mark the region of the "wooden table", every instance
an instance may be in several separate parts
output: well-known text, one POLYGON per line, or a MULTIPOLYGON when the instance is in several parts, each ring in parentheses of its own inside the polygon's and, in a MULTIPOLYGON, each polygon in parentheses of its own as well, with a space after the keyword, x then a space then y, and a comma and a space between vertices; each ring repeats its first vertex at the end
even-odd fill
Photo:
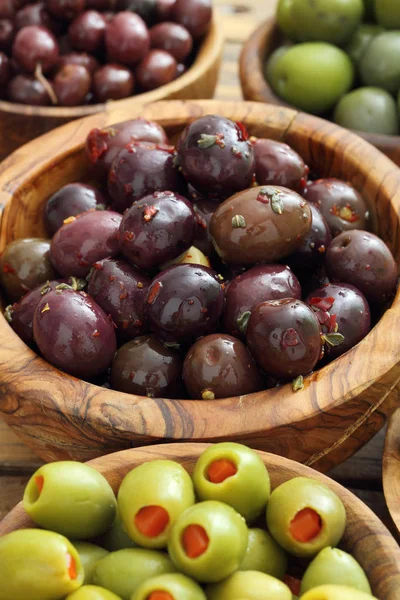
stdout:
MULTIPOLYGON (((223 63, 216 95, 217 99, 236 100, 242 99, 238 74, 238 59, 242 44, 261 21, 274 13, 277 0, 213 0, 223 17, 226 40, 223 63)), ((350 489, 375 511, 394 534, 395 531, 385 504, 382 489, 382 456, 385 432, 383 431, 351 459, 330 473, 332 477, 350 489)), ((0 422, 0 519, 21 499, 24 487, 31 473, 41 464, 41 460, 22 444, 5 424, 0 422)))

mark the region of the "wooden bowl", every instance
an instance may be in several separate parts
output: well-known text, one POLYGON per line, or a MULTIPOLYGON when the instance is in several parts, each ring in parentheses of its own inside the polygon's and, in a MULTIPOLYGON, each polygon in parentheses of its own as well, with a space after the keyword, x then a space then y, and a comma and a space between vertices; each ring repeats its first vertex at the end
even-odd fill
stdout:
POLYGON ((161 100, 174 99, 185 99, 212 98, 216 87, 222 56, 224 40, 221 18, 214 14, 213 20, 208 33, 202 42, 195 60, 186 73, 174 81, 155 90, 133 96, 122 100, 93 105, 73 107, 39 107, 12 103, 0 100, 0 160, 4 159, 17 148, 29 141, 53 129, 73 120, 104 111, 108 112, 117 109, 129 112, 131 103, 142 105, 161 100))
MULTIPOLYGON (((400 380, 399 291, 392 306, 369 335, 345 355, 305 379, 305 388, 295 394, 289 385, 245 396, 212 401, 151 399, 117 392, 84 382, 59 371, 39 357, 24 344, 0 314, 0 415, 33 450, 45 460, 70 458, 84 460, 135 445, 169 441, 218 441, 232 439, 327 470, 350 456, 380 429, 399 398, 400 380)), ((357 136, 329 122, 285 108, 255 103, 206 101, 190 102, 169 101, 148 106, 140 112, 133 102, 129 111, 118 109, 73 122, 22 147, 0 165, 0 202, 4 207, 0 227, 0 252, 12 239, 43 235, 42 210, 45 200, 64 184, 84 178, 88 168, 83 149, 85 137, 93 127, 103 127, 141 114, 160 123, 173 139, 187 123, 202 115, 217 114, 245 123, 251 134, 284 140, 299 152, 315 172, 348 180, 363 194, 369 205, 375 229, 388 243, 400 262, 400 171, 382 154, 357 136)))
POLYGON ((390 514, 395 525, 400 534, 400 408, 398 408, 389 420, 385 444, 383 459, 383 485, 385 498, 390 514))
MULTIPOLYGON (((310 477, 330 487, 341 499, 346 509, 347 517, 347 526, 340 547, 352 554, 365 570, 375 596, 381 600, 398 600, 400 585, 400 549, 388 531, 372 511, 355 496, 339 484, 311 469, 287 459, 270 454, 259 452, 269 471, 273 488, 296 476, 310 477)), ((120 452, 93 460, 88 463, 102 473, 108 480, 116 492, 124 476, 133 468, 147 461, 157 459, 168 459, 178 461, 191 473, 198 457, 208 446, 207 444, 190 444, 180 443, 138 448, 120 452)), ((20 503, 0 522, 0 536, 15 530, 34 526, 20 503)))
MULTIPOLYGON (((262 23, 244 44, 240 58, 240 77, 243 95, 245 100, 261 102, 294 108, 274 93, 264 76, 264 63, 273 51, 282 44, 284 37, 280 31, 275 18, 270 18, 262 23)), ((355 132, 379 149, 400 166, 400 136, 393 136, 360 132, 355 132)))

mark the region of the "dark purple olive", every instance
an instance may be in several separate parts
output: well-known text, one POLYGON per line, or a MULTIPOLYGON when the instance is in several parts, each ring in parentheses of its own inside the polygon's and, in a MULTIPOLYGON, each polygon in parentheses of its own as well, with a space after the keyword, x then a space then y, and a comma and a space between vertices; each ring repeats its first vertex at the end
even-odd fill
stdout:
POLYGON ((18 30, 30 25, 35 25, 44 27, 50 30, 52 29, 52 20, 46 9, 44 2, 38 2, 34 4, 29 4, 19 10, 18 11, 15 16, 15 28, 18 30))
POLYGON ((91 53, 95 53, 103 47, 106 25, 104 17, 99 12, 92 10, 88 10, 78 15, 70 25, 68 31, 69 39, 73 48, 79 51, 91 53))
POLYGON ((54 235, 58 229, 62 226, 65 220, 72 216, 76 216, 91 209, 103 209, 107 203, 106 197, 97 189, 89 185, 81 183, 71 183, 62 187, 47 200, 44 209, 44 221, 46 230, 50 236, 54 235))
POLYGON ((301 245, 288 259, 290 266, 294 269, 305 270, 309 271, 323 264, 327 250, 332 240, 332 238, 328 224, 315 204, 309 202, 309 206, 312 216, 312 223, 311 228, 301 245))
POLYGON ((113 11, 116 5, 116 0, 87 0, 86 5, 87 9, 90 9, 98 11, 104 13, 104 12, 113 11))
POLYGON ((241 123, 235 123, 226 118, 215 116, 205 116, 188 125, 180 137, 177 148, 179 161, 183 173, 188 182, 196 189, 206 195, 222 200, 241 190, 250 187, 254 171, 254 153, 246 130, 241 123))
POLYGON ((314 311, 321 327, 325 344, 325 355, 331 359, 337 358, 361 341, 370 331, 371 323, 370 309, 367 300, 361 292, 350 284, 330 284, 315 290, 309 295, 305 301, 314 311))
POLYGON ((8 51, 10 48, 14 39, 15 29, 14 25, 12 21, 8 19, 0 19, 0 50, 4 51, 8 51))
POLYGON ((8 99, 12 102, 23 104, 38 106, 46 106, 50 104, 50 98, 46 89, 40 81, 33 77, 20 74, 11 79, 8 85, 7 92, 8 99))
POLYGON ((9 60, 6 54, 2 52, 0 52, 0 85, 4 86, 7 84, 10 77, 10 65, 9 60))
POLYGON ((196 219, 194 211, 190 203, 182 196, 173 192, 155 192, 151 195, 146 196, 131 206, 123 215, 120 228, 120 248, 122 253, 133 263, 138 267, 146 270, 150 270, 178 257, 192 246, 196 229, 196 219))
POLYGON ((0 0, 0 19, 8 19, 13 20, 15 13, 15 5, 13 1, 14 0, 0 0))
POLYGON ((50 280, 55 279, 56 274, 50 260, 50 240, 38 238, 27 238, 13 241, 8 244, 3 251, 0 257, 0 281, 10 300, 16 300, 20 298, 29 291, 50 280))
POLYGON ((287 144, 270 139, 265 139, 259 138, 254 143, 255 171, 256 178, 258 185, 278 185, 292 189, 302 194, 306 186, 309 170, 300 155, 287 144))
POLYGON ((204 35, 208 29, 212 16, 212 4, 211 0, 176 0, 172 13, 172 20, 177 22, 186 27, 193 37, 197 39, 204 35))
POLYGON ((93 268, 89 277, 88 293, 112 319, 117 328, 116 332, 119 338, 125 341, 142 334, 146 329, 144 310, 144 301, 151 281, 148 277, 141 273, 124 260, 105 259, 94 264, 93 268))
POLYGON ((332 282, 350 283, 363 293, 370 302, 384 302, 395 292, 398 278, 398 268, 391 252, 387 245, 377 236, 367 231, 354 230, 340 233, 332 242, 327 252, 326 259, 326 267, 328 275, 332 282))
POLYGON ((59 58, 59 50, 56 39, 50 31, 42 27, 31 25, 20 30, 17 34, 14 40, 12 50, 13 56, 20 66, 30 73, 34 73, 39 62, 43 73, 46 73, 56 66, 59 58))
POLYGON ((149 91, 167 84, 174 80, 176 76, 177 66, 177 61, 171 54, 163 50, 151 49, 137 66, 135 70, 135 77, 140 87, 145 91, 149 91))
POLYGON ((112 322, 94 300, 83 292, 77 292, 71 289, 64 289, 51 291, 42 298, 35 311, 33 323, 34 339, 42 354, 49 363, 74 376, 89 379, 103 373, 110 365, 116 350, 116 338, 112 322))
POLYGON ((184 361, 183 374, 183 380, 191 398, 203 400, 211 400, 243 395, 258 391, 263 388, 263 382, 261 374, 256 366, 252 357, 244 344, 239 340, 229 335, 221 334, 212 334, 199 339, 189 350, 184 361))
POLYGON ((116 64, 106 64, 96 71, 93 78, 93 91, 97 102, 106 102, 109 100, 119 100, 131 96, 133 93, 135 81, 132 73, 127 67, 116 64))
POLYGON ((239 337, 244 337, 251 311, 259 304, 265 301, 286 298, 292 298, 301 299, 301 288, 297 279, 289 267, 277 264, 256 266, 234 278, 228 285, 225 295, 226 301, 223 317, 223 324, 225 329, 229 334, 239 337))
POLYGON ((183 264, 170 267, 155 277, 149 289, 146 301, 147 313, 150 325, 156 335, 167 342, 179 343, 190 342, 203 335, 210 333, 215 329, 222 312, 224 304, 224 293, 215 272, 210 269, 198 265, 188 264, 183 264))
POLYGON ((115 209, 121 213, 132 205, 132 203, 156 191, 167 191, 179 192, 184 184, 180 173, 175 164, 175 151, 173 146, 157 145, 146 142, 132 142, 120 151, 113 160, 108 179, 108 188, 115 209))
POLYGON ((145 23, 141 17, 128 11, 124 11, 117 14, 110 23, 107 24, 105 35, 106 50, 110 61, 125 64, 129 66, 133 66, 139 62, 148 52, 150 48, 150 38, 148 30, 145 23))
POLYGON ((213 245, 209 229, 209 225, 211 218, 217 207, 216 203, 208 200, 200 198, 193 203, 193 208, 196 214, 197 224, 196 233, 193 245, 204 253, 208 258, 212 259, 215 255, 215 249, 213 245))
POLYGON ((117 0, 116 7, 116 12, 125 11, 129 11, 138 15, 145 21, 148 25, 152 23, 156 17, 156 4, 157 0, 117 0))
POLYGON ((60 68, 56 74, 53 81, 53 88, 58 101, 59 105, 64 106, 75 106, 83 104, 88 93, 89 93, 91 86, 91 77, 87 69, 82 66, 74 64, 67 64, 60 68))
POLYGON ((119 228, 122 218, 120 214, 110 211, 94 211, 84 213, 76 217, 71 217, 71 222, 65 224, 57 231, 52 240, 50 252, 51 260, 58 272, 65 276, 86 277, 94 263, 109 257, 113 258, 119 254, 119 228))
POLYGON ((253 309, 247 326, 246 337, 247 346, 258 364, 266 373, 278 379, 286 380, 296 378, 301 375, 305 375, 313 370, 321 356, 322 343, 320 326, 312 309, 298 299, 285 299, 265 301, 253 309))
POLYGON ((161 126, 152 121, 148 121, 142 118, 138 118, 120 123, 104 129, 93 129, 89 134, 86 140, 86 154, 91 163, 95 165, 97 169, 103 173, 107 174, 115 157, 120 150, 133 141, 145 141, 157 144, 168 144, 168 139, 164 130, 161 126))
POLYGON ((56 17, 70 21, 74 19, 77 15, 85 10, 86 4, 86 0, 46 0, 46 6, 49 11, 56 17))
POLYGON ((158 22, 171 21, 174 7, 175 3, 176 5, 176 0, 156 0, 156 18, 158 22))
POLYGON ((160 397, 175 399, 182 397, 182 358, 177 351, 166 347, 153 336, 148 335, 137 338, 127 343, 118 350, 113 361, 111 371, 111 382, 112 388, 122 392, 155 398, 160 397))
POLYGON ((168 22, 163 22, 152 27, 149 32, 150 33, 151 47, 167 51, 174 56, 178 63, 184 62, 187 59, 191 52, 193 47, 193 38, 186 28, 176 23, 168 22))
POLYGON ((85 67, 92 76, 100 67, 99 63, 94 56, 90 55, 86 53, 70 52, 60 57, 58 64, 59 68, 63 67, 67 64, 73 64, 85 67))
POLYGON ((369 216, 367 204, 358 191, 346 182, 333 178, 319 179, 308 184, 306 189, 303 194, 307 201, 315 203, 328 223, 331 233, 334 237, 343 231, 358 229, 364 230, 369 228, 369 216))

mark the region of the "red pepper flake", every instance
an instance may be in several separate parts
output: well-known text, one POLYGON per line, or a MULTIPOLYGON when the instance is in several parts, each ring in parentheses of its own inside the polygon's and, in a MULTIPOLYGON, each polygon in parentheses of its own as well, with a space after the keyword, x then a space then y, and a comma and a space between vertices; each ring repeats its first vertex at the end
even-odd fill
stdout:
POLYGON ((303 190, 306 188, 307 184, 307 179, 304 177, 300 179, 299 185, 302 191, 303 190))
POLYGON ((124 234, 124 241, 131 241, 135 239, 135 235, 134 233, 130 231, 126 231, 124 234))
POLYGON ((162 286, 161 282, 156 282, 149 290, 147 301, 148 304, 153 305, 156 300, 161 290, 162 286))
POLYGON ((130 321, 128 320, 123 320, 122 323, 122 329, 127 329, 130 323, 130 321))
POLYGON ((157 144, 155 147, 155 149, 159 150, 164 151, 170 154, 174 154, 175 152, 175 147, 170 145, 164 144, 157 144))
POLYGON ((102 270, 103 268, 103 267, 102 263, 98 262, 97 262, 93 264, 94 269, 98 270, 102 270))
POLYGON ((188 300, 188 304, 191 305, 193 305, 194 304, 194 300, 188 300))
POLYGON ((126 299, 128 297, 128 293, 126 291, 124 292, 121 294, 120 293, 119 299, 122 300, 126 299))
POLYGON ((116 277, 117 276, 111 275, 109 277, 109 281, 111 282, 115 281, 116 277))
POLYGON ((109 180, 111 183, 115 183, 117 182, 116 171, 115 169, 111 169, 109 172, 109 180))
POLYGON ((268 192, 269 192, 268 188, 263 187, 260 191, 256 199, 256 200, 265 204, 269 204, 270 199, 269 198, 268 192))
POLYGON ((3 266, 3 271, 4 273, 15 274, 16 272, 16 270, 7 263, 6 262, 3 266))
POLYGON ((143 283, 139 282, 137 284, 137 288, 139 289, 143 289, 144 286, 143 283))
POLYGON ((136 319, 134 323, 134 326, 137 327, 141 327, 143 326, 143 322, 139 319, 136 319))
POLYGON ((93 332, 92 337, 95 338, 96 338, 100 336, 100 333, 97 329, 93 332))
POLYGON ((82 258, 78 260, 78 264, 81 266, 86 267, 90 266, 90 263, 84 259, 82 258))
POLYGON ((107 151, 109 147, 107 141, 109 134, 107 130, 101 130, 95 127, 89 134, 87 138, 86 145, 88 151, 88 155, 91 162, 95 164, 102 155, 107 151))
POLYGON ((325 325, 329 321, 330 317, 329 313, 325 311, 323 311, 317 310, 315 313, 318 320, 321 325, 325 325))
POLYGON ((132 381, 133 380, 136 374, 136 373, 132 371, 131 373, 130 371, 129 377, 132 381))
POLYGON ((134 154, 138 151, 136 149, 134 143, 135 142, 130 142, 132 143, 128 143, 125 147, 128 151, 129 153, 134 154))
POLYGON ((206 314, 208 311, 208 309, 206 308, 202 308, 200 312, 204 314, 206 314))
POLYGON ((371 270, 371 265, 369 264, 368 263, 365 267, 366 270, 371 270))
POLYGON ((323 245, 321 245, 320 247, 319 245, 318 252, 322 254, 326 252, 326 247, 323 245))
POLYGON ((150 222, 159 211, 159 208, 156 207, 152 205, 151 206, 147 206, 144 208, 143 215, 143 220, 146 222, 150 222))
POLYGON ((133 187, 131 183, 125 183, 123 187, 125 195, 128 195, 132 193, 133 191, 133 187))
POLYGON ((327 325, 329 333, 333 333, 337 331, 337 326, 336 315, 334 314, 332 315, 330 315, 327 325))
POLYGON ((293 328, 289 328, 283 332, 281 340, 281 344, 282 348, 286 349, 288 347, 294 347, 300 344, 298 337, 297 331, 293 328))
POLYGON ((244 141, 244 142, 249 140, 249 135, 246 128, 243 123, 239 122, 236 122, 236 126, 240 135, 238 135, 239 141, 244 141))
POLYGON ((322 298, 318 297, 314 297, 309 300, 309 305, 319 310, 324 311, 329 311, 332 307, 335 301, 336 300, 332 297, 322 298))

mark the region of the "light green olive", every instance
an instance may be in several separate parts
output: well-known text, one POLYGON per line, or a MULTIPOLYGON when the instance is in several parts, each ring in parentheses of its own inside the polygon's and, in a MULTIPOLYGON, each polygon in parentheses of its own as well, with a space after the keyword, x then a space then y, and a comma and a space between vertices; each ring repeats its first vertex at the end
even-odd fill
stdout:
POLYGON ((392 135, 397 135, 399 131, 399 123, 396 103, 392 96, 383 89, 370 87, 361 87, 349 93, 342 97, 336 107, 334 114, 334 121, 338 124, 346 128, 364 132, 392 135))
POLYGON ((356 30, 350 40, 345 49, 346 52, 350 57, 354 64, 358 64, 365 52, 369 44, 376 36, 384 31, 382 27, 374 24, 361 24, 356 30))
POLYGON ((261 529, 255 528, 249 530, 248 539, 248 543, 245 556, 239 568, 240 571, 259 571, 270 575, 279 579, 283 579, 287 569, 288 560, 285 552, 276 542, 269 533, 261 529))
POLYGON ((382 26, 387 29, 400 29, 400 4, 398 0, 375 0, 375 9, 376 21, 382 26))
POLYGON ((81 586, 84 578, 84 573, 78 553, 72 544, 60 534, 48 531, 36 529, 20 529, 0 537, 0 600, 58 600, 81 586))
POLYGON ((97 540, 99 544, 110 552, 122 549, 136 547, 137 545, 128 535, 119 516, 117 511, 117 516, 111 528, 107 531, 97 540))
POLYGON ((150 579, 141 584, 133 595, 131 600, 148 600, 151 594, 157 592, 166 592, 175 600, 206 600, 205 594, 199 584, 180 573, 168 574, 158 576, 150 579))
POLYGON ((380 87, 391 93, 396 94, 400 88, 400 31, 387 31, 376 36, 369 44, 359 64, 361 79, 364 85, 378 87, 380 87))
POLYGON ((310 590, 300 597, 300 600, 378 600, 373 596, 346 586, 334 585, 323 585, 310 590))
POLYGON ((24 508, 34 522, 42 527, 59 533, 69 538, 81 540, 92 538, 100 535, 112 525, 116 514, 116 500, 112 489, 105 477, 95 469, 85 464, 69 461, 61 461, 43 465, 33 474, 26 487, 23 500, 24 508))
POLYGON ((286 36, 292 40, 297 41, 296 28, 293 18, 292 12, 294 0, 279 0, 277 8, 276 17, 279 27, 286 36))
POLYGON ((331 109, 343 95, 349 91, 352 85, 354 74, 354 69, 351 61, 345 52, 333 45, 321 42, 311 42, 296 45, 287 50, 275 63, 269 82, 276 93, 289 103, 305 111, 317 114, 321 114, 331 109))
POLYGON ((265 79, 269 82, 273 81, 275 77, 274 72, 275 74, 275 68, 278 63, 280 58, 294 45, 291 44, 287 44, 279 47, 272 52, 264 66, 265 79))
POLYGON ((88 585, 84 585, 78 590, 67 596, 66 600, 121 600, 121 598, 112 592, 104 588, 97 586, 88 585))
POLYGON ((82 566, 84 570, 84 584, 90 584, 92 577, 94 568, 97 562, 101 559, 108 555, 108 551, 101 547, 90 543, 84 542, 75 542, 74 545, 79 554, 82 566))
POLYGON ((239 600, 243 598, 247 600, 292 600, 292 595, 289 588, 281 581, 267 574, 254 571, 238 571, 220 583, 208 585, 206 589, 206 595, 208 600, 239 600))
POLYGON ((301 584, 301 593, 303 594, 310 589, 327 584, 333 584, 351 587, 363 592, 371 593, 371 589, 367 578, 363 570, 356 560, 349 554, 336 548, 327 547, 318 554, 309 565, 303 576, 301 584))

